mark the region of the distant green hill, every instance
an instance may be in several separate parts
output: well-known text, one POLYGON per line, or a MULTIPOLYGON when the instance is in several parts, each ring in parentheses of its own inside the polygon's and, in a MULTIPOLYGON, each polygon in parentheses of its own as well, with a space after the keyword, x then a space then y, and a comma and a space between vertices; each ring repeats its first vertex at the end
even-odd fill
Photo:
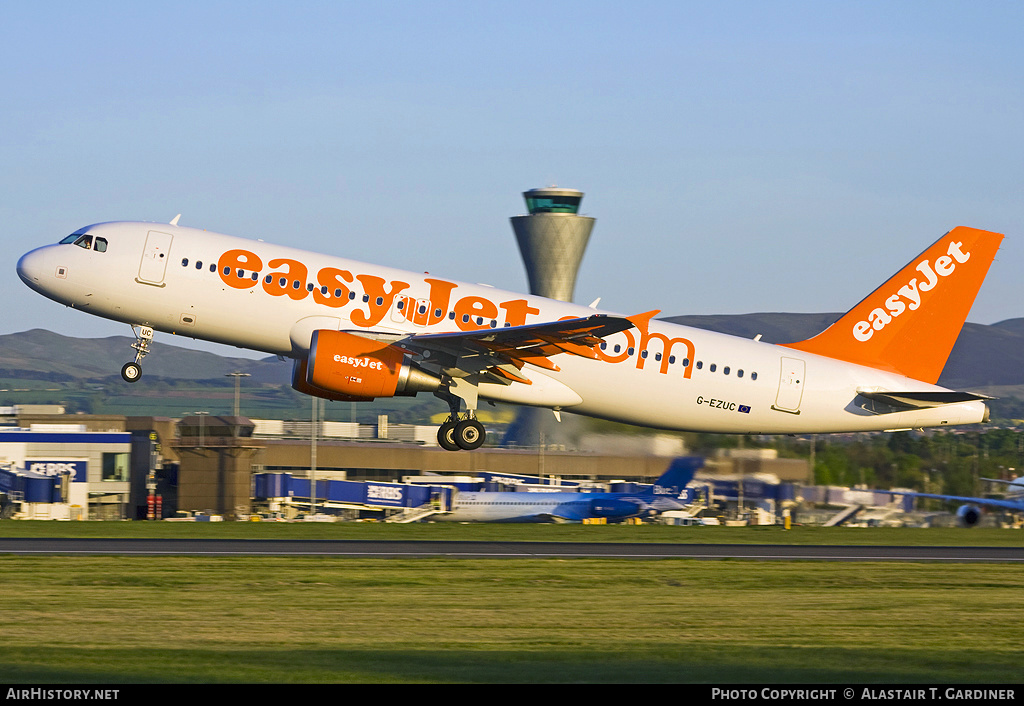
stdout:
MULTIPOLYGON (((34 378, 53 380, 94 380, 115 377, 120 380, 120 366, 134 358, 135 352, 130 346, 135 340, 127 337, 111 337, 95 339, 66 337, 43 329, 0 335, 0 375, 5 377, 34 378)), ((151 346, 151 353, 142 361, 146 379, 159 378, 171 380, 208 380, 219 379, 236 370, 253 375, 252 383, 290 383, 291 362, 283 362, 274 357, 257 360, 221 356, 213 353, 192 350, 168 344, 157 338, 151 346)))

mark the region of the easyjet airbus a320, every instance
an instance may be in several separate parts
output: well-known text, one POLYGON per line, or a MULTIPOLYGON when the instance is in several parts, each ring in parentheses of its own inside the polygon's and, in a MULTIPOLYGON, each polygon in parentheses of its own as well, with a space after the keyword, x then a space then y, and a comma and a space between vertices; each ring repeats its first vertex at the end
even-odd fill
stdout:
POLYGON ((294 359, 293 386, 302 392, 331 400, 355 401, 428 392, 449 403, 450 415, 437 434, 441 445, 449 450, 478 448, 486 435, 475 414, 481 399, 548 408, 665 429, 735 433, 818 433, 905 429, 984 422, 989 415, 982 395, 949 390, 935 385, 1001 241, 999 234, 960 226, 947 233, 825 331, 808 340, 778 346, 654 320, 657 310, 627 317, 566 303, 180 226, 173 223, 119 222, 95 224, 22 256, 16 271, 27 286, 64 305, 131 325, 136 334, 136 356, 121 369, 126 382, 138 381, 155 330, 253 349, 294 359))

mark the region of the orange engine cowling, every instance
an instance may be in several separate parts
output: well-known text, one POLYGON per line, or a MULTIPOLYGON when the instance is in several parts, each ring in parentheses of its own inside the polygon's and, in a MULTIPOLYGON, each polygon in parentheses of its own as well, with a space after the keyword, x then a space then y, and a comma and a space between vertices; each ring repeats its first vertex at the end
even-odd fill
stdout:
MULTIPOLYGON (((389 344, 340 331, 322 329, 313 332, 303 383, 313 390, 307 393, 331 399, 362 400, 399 395, 414 395, 418 392, 436 390, 441 383, 437 377, 412 365, 403 351, 389 344)), ((301 391, 306 391, 292 384, 301 391)))
POLYGON ((294 361, 292 377, 292 388, 299 392, 308 395, 322 398, 333 401, 368 401, 374 399, 367 397, 361 397, 342 394, 314 387, 307 382, 307 359, 298 359, 294 361))

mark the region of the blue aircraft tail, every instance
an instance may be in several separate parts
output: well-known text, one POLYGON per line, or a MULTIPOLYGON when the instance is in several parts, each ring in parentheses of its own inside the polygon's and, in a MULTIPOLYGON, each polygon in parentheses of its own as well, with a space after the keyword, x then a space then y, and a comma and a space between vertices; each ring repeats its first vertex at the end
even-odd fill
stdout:
POLYGON ((666 471, 644 495, 670 495, 677 498, 693 478, 697 470, 704 466, 704 458, 696 456, 689 456, 675 458, 666 471))

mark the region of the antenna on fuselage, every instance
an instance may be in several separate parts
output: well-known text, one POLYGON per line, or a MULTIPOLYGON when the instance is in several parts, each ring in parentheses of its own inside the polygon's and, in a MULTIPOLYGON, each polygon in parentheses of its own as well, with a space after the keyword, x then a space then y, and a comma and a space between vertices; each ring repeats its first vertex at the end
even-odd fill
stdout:
POLYGON ((174 217, 170 222, 170 225, 174 225, 176 226, 178 225, 178 221, 180 218, 182 214, 179 213, 179 214, 174 217))

